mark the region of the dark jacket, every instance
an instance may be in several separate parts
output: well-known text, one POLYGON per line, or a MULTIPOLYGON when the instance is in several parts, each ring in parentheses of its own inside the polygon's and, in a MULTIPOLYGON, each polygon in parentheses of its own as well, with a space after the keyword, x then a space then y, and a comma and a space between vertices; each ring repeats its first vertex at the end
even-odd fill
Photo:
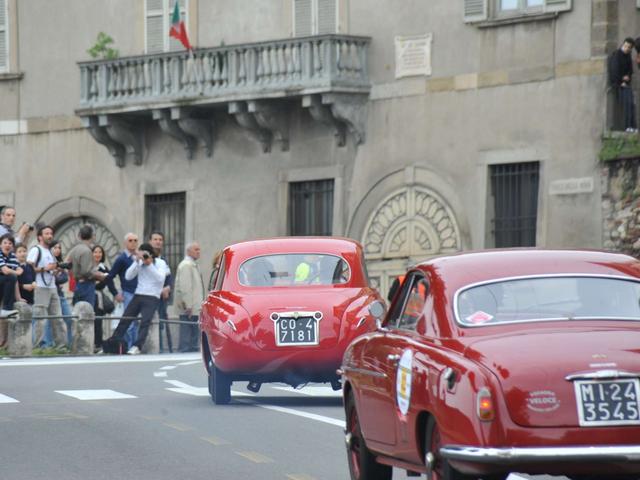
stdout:
POLYGON ((608 61, 608 66, 609 82, 612 87, 620 87, 623 81, 622 79, 625 75, 631 78, 633 71, 631 53, 626 54, 619 48, 611 54, 608 61))
POLYGON ((125 277, 125 273, 129 266, 133 263, 133 259, 128 255, 126 251, 123 251, 116 259, 111 269, 108 274, 108 278, 111 282, 117 276, 120 280, 121 289, 125 292, 128 292, 134 294, 137 286, 137 276, 132 280, 127 280, 125 277))

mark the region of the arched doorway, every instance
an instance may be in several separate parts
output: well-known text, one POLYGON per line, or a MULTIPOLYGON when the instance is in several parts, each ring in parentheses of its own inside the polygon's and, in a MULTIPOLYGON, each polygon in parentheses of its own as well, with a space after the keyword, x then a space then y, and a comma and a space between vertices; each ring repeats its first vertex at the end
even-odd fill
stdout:
POLYGON ((80 229, 84 224, 88 224, 93 227, 95 234, 95 243, 100 245, 104 248, 107 262, 111 265, 115 259, 120 249, 120 244, 117 239, 110 230, 103 225, 100 221, 90 216, 80 216, 68 218, 62 221, 55 226, 55 238, 60 241, 64 256, 75 245, 79 242, 78 235, 80 229))
POLYGON ((452 209, 435 191, 423 185, 403 186, 385 197, 371 213, 366 223, 362 239, 371 283, 385 297, 395 277, 405 272, 407 266, 424 260, 435 255, 455 252, 462 249, 460 230, 452 209))

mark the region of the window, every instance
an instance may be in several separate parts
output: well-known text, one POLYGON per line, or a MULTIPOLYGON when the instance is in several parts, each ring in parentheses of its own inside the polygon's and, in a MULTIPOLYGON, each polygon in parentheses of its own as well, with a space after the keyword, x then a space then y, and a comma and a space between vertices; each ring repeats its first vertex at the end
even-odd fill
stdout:
POLYGON ((536 246, 536 231, 539 177, 539 162, 527 162, 525 163, 490 165, 491 194, 492 198, 491 204, 494 210, 492 234, 495 248, 536 246))
POLYGON ((172 274, 175 275, 177 267, 184 255, 185 243, 185 218, 186 192, 178 192, 176 193, 146 195, 145 200, 145 239, 148 239, 151 232, 156 231, 161 231, 164 235, 164 244, 163 255, 166 259, 171 269, 172 274))
POLYGON ((338 0, 293 0, 294 36, 302 36, 338 33, 338 0))
POLYGON ((392 327, 407 330, 415 330, 417 324, 419 319, 422 315, 429 291, 429 287, 425 278, 420 274, 413 274, 405 279, 402 285, 402 289, 396 301, 392 306, 393 310, 390 316, 389 326, 392 327))
POLYGON ((572 0, 464 0, 464 20, 469 23, 487 21, 500 23, 500 20, 510 20, 532 16, 561 12, 571 10, 572 4, 572 0))
MULTIPOLYGON (((161 52, 183 50, 184 48, 178 40, 169 36, 172 15, 176 0, 145 0, 145 49, 146 53, 156 53, 161 52)), ((181 17, 188 29, 188 0, 178 0, 179 4, 181 17)))
POLYGON ((8 8, 8 0, 0 0, 0 73, 9 71, 9 42, 8 25, 9 21, 8 8))
POLYGON ((290 287, 295 286, 318 285, 324 286, 346 284, 350 278, 350 271, 348 263, 340 257, 333 255, 318 253, 303 253, 299 254, 280 254, 255 257, 244 262, 241 266, 238 273, 239 281, 244 286, 285 286, 290 287))
POLYGON ((289 183, 289 234, 295 236, 303 236, 307 235, 318 236, 332 236, 334 179, 325 180, 296 182, 289 183))

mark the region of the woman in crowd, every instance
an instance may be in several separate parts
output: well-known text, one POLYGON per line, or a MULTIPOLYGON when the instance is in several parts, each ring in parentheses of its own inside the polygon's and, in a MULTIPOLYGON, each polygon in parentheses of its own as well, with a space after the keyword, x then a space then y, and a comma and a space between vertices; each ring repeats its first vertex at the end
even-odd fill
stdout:
POLYGON ((18 244, 15 249, 15 253, 21 268, 22 268, 22 274, 18 276, 18 295, 16 295, 16 300, 32 305, 34 304, 34 292, 36 287, 36 283, 35 279, 36 275, 33 266, 26 261, 27 255, 27 247, 23 244, 18 244))
MULTIPOLYGON (((94 311, 97 317, 112 313, 114 309, 114 305, 113 300, 106 295, 104 291, 105 287, 109 290, 114 297, 119 293, 113 283, 113 279, 107 277, 106 280, 96 281, 96 302, 94 306, 94 311)), ((95 267, 97 271, 108 274, 110 269, 105 265, 106 257, 104 249, 101 245, 95 245, 92 250, 95 267)), ((103 340, 103 323, 102 319, 96 319, 94 326, 94 345, 97 352, 101 351, 103 340)))
MULTIPOLYGON (((69 276, 68 269, 59 268, 54 273, 56 286, 59 299, 60 298, 61 312, 64 317, 72 317, 72 310, 66 297, 62 286, 69 281, 69 276)), ((59 265, 63 263, 62 246, 58 240, 53 240, 50 246, 50 250, 59 265)), ((73 337, 73 322, 72 318, 64 318, 64 321, 67 327, 67 343, 71 349, 73 337)), ((47 333, 46 337, 52 338, 52 333, 47 333)), ((48 325, 46 330, 50 331, 50 325, 48 325)))

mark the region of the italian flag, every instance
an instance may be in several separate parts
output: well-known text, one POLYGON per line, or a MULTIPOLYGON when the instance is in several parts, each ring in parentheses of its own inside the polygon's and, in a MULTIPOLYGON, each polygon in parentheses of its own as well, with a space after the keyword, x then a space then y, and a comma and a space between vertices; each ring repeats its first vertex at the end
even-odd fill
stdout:
POLYGON ((170 37, 173 37, 180 41, 184 47, 188 50, 192 50, 192 47, 189 41, 185 26, 184 21, 181 20, 179 6, 179 2, 180 1, 176 0, 175 5, 172 16, 171 22, 171 26, 169 34, 170 37))

